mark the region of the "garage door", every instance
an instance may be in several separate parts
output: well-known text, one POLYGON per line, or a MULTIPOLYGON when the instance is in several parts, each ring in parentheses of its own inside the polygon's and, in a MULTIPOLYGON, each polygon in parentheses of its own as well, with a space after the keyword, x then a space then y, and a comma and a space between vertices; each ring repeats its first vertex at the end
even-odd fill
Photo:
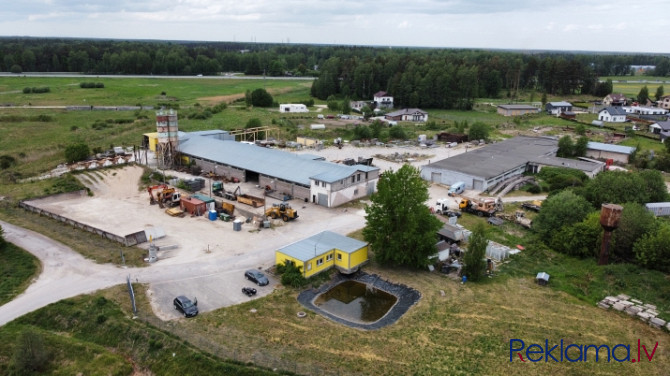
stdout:
POLYGON ((475 180, 477 179, 473 180, 473 189, 475 190, 479 190, 479 191, 483 190, 483 181, 481 180, 475 180))
POLYGON ((441 178, 441 173, 437 172, 432 172, 431 175, 431 182, 436 183, 440 183, 442 179, 441 178))
POLYGON ((325 194, 319 193, 318 196, 318 204, 325 207, 328 207, 328 196, 325 194))

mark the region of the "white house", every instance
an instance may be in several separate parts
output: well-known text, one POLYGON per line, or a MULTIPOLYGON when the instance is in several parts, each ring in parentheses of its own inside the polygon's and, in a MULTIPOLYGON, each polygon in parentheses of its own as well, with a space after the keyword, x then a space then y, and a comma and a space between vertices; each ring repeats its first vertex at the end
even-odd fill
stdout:
POLYGON ((620 107, 615 107, 611 106, 603 109, 599 111, 598 116, 598 120, 608 122, 626 122, 626 112, 620 107))
POLYGON ((545 109, 548 114, 552 114, 555 115, 563 113, 572 111, 573 105, 568 102, 562 101, 560 102, 549 102, 545 105, 545 109))
POLYGON ((309 112, 306 105, 304 104, 280 104, 279 108, 280 112, 284 113, 287 112, 302 113, 309 112))
POLYGON ((428 113, 420 109, 416 108, 410 108, 408 109, 404 109, 392 112, 385 115, 385 120, 396 121, 426 122, 428 119, 428 113))
POLYGON ((378 108, 393 108, 394 104, 393 103, 393 97, 386 92, 384 91, 379 91, 373 95, 373 100, 376 104, 377 109, 378 108))

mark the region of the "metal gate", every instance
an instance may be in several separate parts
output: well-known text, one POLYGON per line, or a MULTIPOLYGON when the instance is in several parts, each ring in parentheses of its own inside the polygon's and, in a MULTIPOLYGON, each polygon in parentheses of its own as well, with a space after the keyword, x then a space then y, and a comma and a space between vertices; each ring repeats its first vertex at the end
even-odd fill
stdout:
POLYGON ((320 193, 318 193, 318 204, 325 207, 328 207, 328 195, 320 193))

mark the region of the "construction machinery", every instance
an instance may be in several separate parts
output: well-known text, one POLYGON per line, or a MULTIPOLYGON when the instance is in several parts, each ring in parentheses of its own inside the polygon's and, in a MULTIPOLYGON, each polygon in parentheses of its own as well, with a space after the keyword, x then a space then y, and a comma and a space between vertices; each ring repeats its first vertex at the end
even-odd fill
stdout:
POLYGON ((483 216, 490 217, 500 210, 501 210, 502 202, 500 199, 489 198, 474 200, 474 199, 462 197, 459 206, 460 210, 468 213, 475 214, 480 217, 483 216))
POLYGON ((158 184, 160 185, 156 185, 148 187, 147 190, 150 196, 150 204, 153 205, 157 204, 158 202, 157 198, 154 195, 154 191, 158 192, 163 190, 164 189, 168 188, 168 186, 164 184, 158 184))
POLYGON ((212 183, 212 193, 217 196, 233 201, 237 201, 237 194, 240 190, 240 189, 239 185, 237 188, 234 192, 226 191, 223 185, 223 182, 219 181, 216 181, 212 183))
POLYGON ((540 210, 542 205, 542 201, 538 200, 533 200, 532 202, 528 202, 522 203, 521 207, 525 209, 537 212, 541 211, 540 210))
POLYGON ((461 213, 458 210, 449 208, 449 204, 450 202, 455 206, 457 202, 455 199, 442 198, 437 200, 435 210, 436 214, 441 214, 448 217, 460 217, 461 213))
POLYGON ((526 217, 523 210, 516 210, 514 214, 510 214, 502 213, 497 214, 498 217, 505 219, 518 224, 526 228, 530 229, 532 224, 532 220, 526 217))
POLYGON ((174 207, 180 205, 181 196, 180 192, 173 188, 166 188, 156 193, 156 199, 160 207, 162 208, 166 206, 170 207, 174 207))
POLYGON ((281 218, 285 222, 298 218, 297 210, 295 210, 287 203, 282 203, 278 204, 273 204, 273 206, 265 210, 265 216, 270 217, 273 219, 281 218))

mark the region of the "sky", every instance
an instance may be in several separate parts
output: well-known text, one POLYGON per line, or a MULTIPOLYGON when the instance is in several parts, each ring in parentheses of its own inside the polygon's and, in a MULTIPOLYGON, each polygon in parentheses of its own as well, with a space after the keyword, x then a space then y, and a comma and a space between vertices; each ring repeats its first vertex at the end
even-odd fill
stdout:
POLYGON ((296 0, 15 0, 4 3, 0 16, 0 36, 63 37, 92 38, 254 42, 304 44, 316 44, 508 49, 670 53, 670 44, 664 36, 670 25, 670 2, 666 0, 627 1, 619 0, 572 0, 550 1, 527 0, 296 0))

